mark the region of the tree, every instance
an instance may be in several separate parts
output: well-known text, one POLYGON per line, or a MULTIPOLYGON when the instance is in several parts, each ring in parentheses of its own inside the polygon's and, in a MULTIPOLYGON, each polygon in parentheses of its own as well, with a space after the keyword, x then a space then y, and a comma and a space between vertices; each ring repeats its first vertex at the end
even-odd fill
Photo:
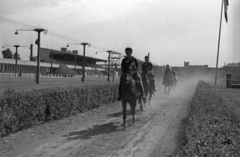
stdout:
POLYGON ((31 56, 29 57, 30 61, 36 61, 37 59, 37 57, 31 56))
POLYGON ((45 62, 45 59, 40 59, 40 62, 45 62))
POLYGON ((2 52, 3 58, 7 58, 12 59, 13 57, 12 51, 9 49, 4 50, 2 52))
MULTIPOLYGON (((17 59, 20 60, 21 60, 19 53, 17 55, 17 59)), ((16 53, 14 53, 14 59, 16 59, 16 53)))

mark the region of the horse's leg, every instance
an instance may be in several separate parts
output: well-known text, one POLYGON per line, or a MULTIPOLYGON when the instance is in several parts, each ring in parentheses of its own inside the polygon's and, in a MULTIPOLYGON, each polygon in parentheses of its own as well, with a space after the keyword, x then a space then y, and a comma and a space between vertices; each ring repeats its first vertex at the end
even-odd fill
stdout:
POLYGON ((138 99, 140 106, 140 110, 144 111, 143 110, 142 99, 140 96, 138 99))
POLYGON ((143 105, 142 106, 142 111, 145 111, 146 107, 145 108, 146 101, 142 101, 143 105))
POLYGON ((152 97, 153 92, 151 92, 149 96, 149 104, 150 106, 150 102, 152 97))
POLYGON ((132 101, 130 105, 131 107, 132 121, 133 125, 135 122, 135 111, 136 105, 136 101, 133 101, 133 103, 132 101))
POLYGON ((148 89, 146 88, 144 89, 145 91, 144 90, 146 98, 148 97, 148 89))
POLYGON ((140 105, 140 110, 142 105, 141 97, 138 98, 138 102, 140 105))
POLYGON ((125 130, 125 126, 126 114, 126 104, 128 104, 124 101, 122 101, 123 113, 123 126, 125 130))
POLYGON ((145 92, 146 100, 147 102, 148 95, 148 91, 145 92))

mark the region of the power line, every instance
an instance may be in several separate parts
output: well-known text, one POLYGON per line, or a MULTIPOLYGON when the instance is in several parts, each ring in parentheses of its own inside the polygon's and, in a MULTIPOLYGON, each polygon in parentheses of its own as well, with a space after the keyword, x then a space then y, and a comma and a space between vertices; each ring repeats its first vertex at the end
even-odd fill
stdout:
MULTIPOLYGON (((10 23, 17 25, 28 27, 33 28, 39 28, 39 27, 28 24, 21 22, 19 22, 19 21, 4 17, 0 15, 0 21, 2 21, 10 23)), ((68 37, 61 35, 51 31, 48 31, 48 33, 52 35, 61 39, 65 39, 77 42, 84 42, 82 41, 68 37)), ((97 49, 104 50, 110 50, 105 48, 104 48, 97 45, 91 43, 91 47, 93 47, 97 49)))
POLYGON ((91 47, 93 47, 97 49, 104 50, 109 50, 104 48, 103 48, 93 44, 91 44, 91 47))
POLYGON ((3 21, 10 23, 11 23, 22 26, 34 28, 38 28, 38 27, 31 25, 27 24, 14 20, 4 17, 0 15, 0 20, 3 21))
POLYGON ((6 45, 12 45, 10 43, 0 42, 1 44, 6 45))
POLYGON ((63 39, 65 39, 77 42, 84 42, 82 41, 68 37, 55 33, 51 31, 48 31, 48 33, 56 37, 63 39))

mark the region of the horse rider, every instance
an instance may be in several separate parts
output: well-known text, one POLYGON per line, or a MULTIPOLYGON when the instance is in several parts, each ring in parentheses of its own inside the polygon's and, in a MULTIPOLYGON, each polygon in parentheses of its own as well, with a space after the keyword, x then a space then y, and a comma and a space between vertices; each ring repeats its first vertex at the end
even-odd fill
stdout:
POLYGON ((172 69, 172 74, 173 80, 176 84, 177 80, 177 79, 175 71, 172 69))
POLYGON ((172 73, 174 79, 176 75, 176 74, 174 70, 172 68, 172 73))
POLYGON ((154 79, 155 77, 152 71, 153 69, 153 65, 149 60, 149 56, 145 56, 145 61, 142 65, 142 77, 145 77, 146 79, 147 75, 150 81, 150 85, 152 85, 155 92, 156 91, 157 91, 155 84, 155 79, 154 79))
POLYGON ((146 98, 142 82, 142 79, 139 73, 138 72, 138 62, 136 58, 132 56, 132 48, 128 47, 125 50, 126 57, 122 60, 121 64, 121 68, 122 74, 120 78, 119 91, 119 97, 117 98, 120 102, 121 98, 121 86, 123 82, 123 74, 128 73, 129 73, 130 68, 130 66, 133 71, 130 72, 134 72, 132 73, 132 77, 136 82, 136 86, 137 84, 139 85, 139 89, 142 97, 143 99, 147 99, 146 98))
POLYGON ((166 81, 167 78, 165 77, 170 76, 170 82, 173 83, 173 78, 172 71, 173 71, 171 67, 167 64, 166 67, 164 74, 163 81, 162 85, 163 83, 164 85, 167 84, 167 79, 166 81))

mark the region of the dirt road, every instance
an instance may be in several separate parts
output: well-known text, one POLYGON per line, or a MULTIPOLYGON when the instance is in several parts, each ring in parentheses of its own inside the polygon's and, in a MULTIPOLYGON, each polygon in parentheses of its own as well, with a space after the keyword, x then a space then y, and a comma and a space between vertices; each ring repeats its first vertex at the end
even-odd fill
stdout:
POLYGON ((169 96, 163 94, 163 89, 159 87, 159 92, 157 92, 150 105, 146 103, 146 111, 140 111, 137 105, 137 109, 135 125, 132 126, 130 112, 128 112, 127 117, 126 129, 124 130, 122 126, 122 108, 119 102, 103 106, 97 109, 65 119, 37 126, 17 133, 1 139, 0 144, 0 156, 7 156, 31 157, 35 156, 40 157, 103 157, 149 157, 158 156, 163 157, 169 155, 183 139, 188 105, 194 93, 197 81, 189 82, 180 82, 175 91, 169 96))

